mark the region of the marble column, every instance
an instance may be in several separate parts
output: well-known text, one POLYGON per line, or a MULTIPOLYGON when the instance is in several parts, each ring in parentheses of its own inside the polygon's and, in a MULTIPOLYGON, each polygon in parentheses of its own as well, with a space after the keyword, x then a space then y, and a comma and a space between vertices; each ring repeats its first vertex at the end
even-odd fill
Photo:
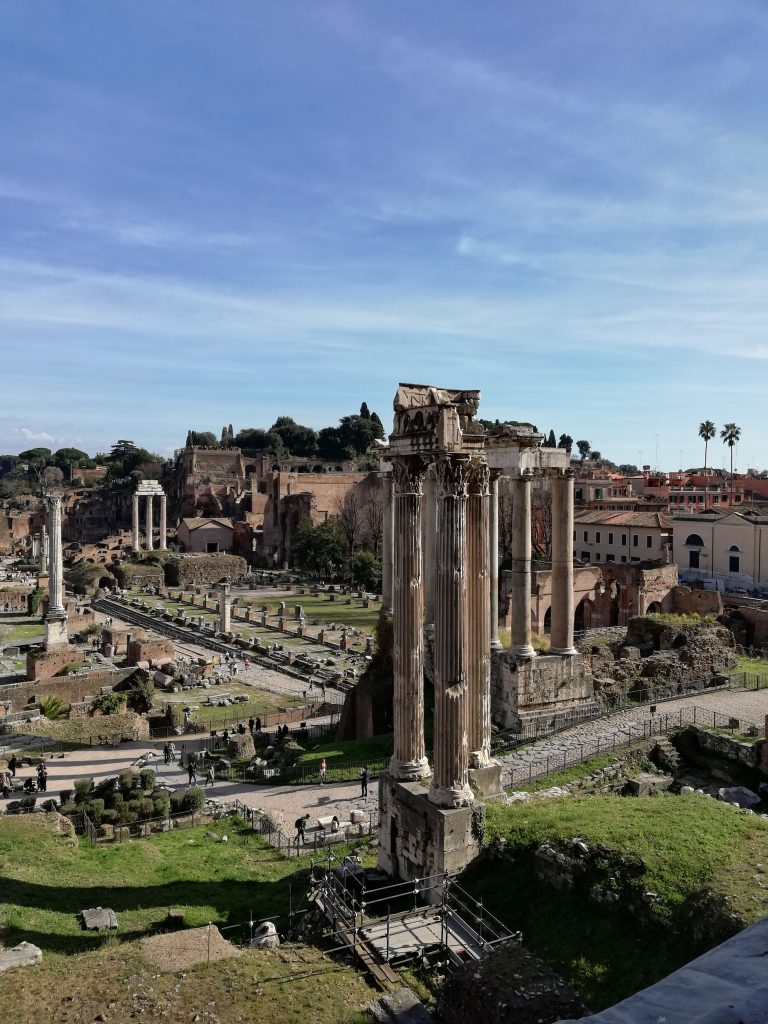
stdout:
POLYGON ((151 551, 154 547, 153 524, 153 496, 149 493, 146 497, 146 522, 145 526, 146 534, 146 550, 151 551))
POLYGON ((167 498, 164 492, 160 497, 159 520, 159 550, 167 550, 167 498))
POLYGON ((466 556, 467 481, 470 460, 466 457, 447 455, 437 460, 437 557, 434 658, 435 698, 433 782, 429 794, 430 801, 442 807, 458 807, 472 802, 473 796, 468 784, 469 748, 467 725, 468 683, 468 613, 466 556))
POLYGON ((486 767, 490 762, 491 722, 490 695, 490 572, 489 507, 490 501, 489 470, 484 461, 476 460, 472 465, 468 485, 466 533, 467 593, 468 609, 468 692, 467 725, 470 765, 474 768, 486 767))
POLYGON ((41 544, 41 539, 39 534, 33 534, 31 537, 31 561, 39 563, 41 544))
POLYGON ((132 502, 132 551, 140 551, 140 537, 139 532, 140 528, 139 503, 139 495, 134 492, 132 502))
POLYGON ((67 643, 67 617, 63 601, 64 595, 61 513, 62 500, 61 496, 53 495, 48 497, 49 567, 49 601, 45 621, 45 649, 67 643))
POLYGON ((510 602, 511 618, 511 652, 519 657, 530 658, 536 656, 531 640, 531 478, 524 470, 522 475, 510 479, 512 495, 511 582, 510 602))
POLYGON ((219 600, 219 624, 220 632, 226 633, 230 632, 231 626, 231 588, 229 583, 223 583, 221 586, 219 600))
POLYGON ((382 610, 387 615, 392 615, 393 607, 393 586, 394 528, 393 505, 393 473, 383 475, 384 491, 383 525, 382 544, 382 610))
POLYGON ((434 626, 435 620, 436 556, 436 483, 434 471, 430 470, 425 476, 423 488, 422 529, 422 537, 424 572, 424 623, 426 628, 431 630, 434 626))
POLYGON ((399 457, 393 460, 393 531, 394 535, 392 583, 394 691, 394 752, 390 765, 392 776, 403 781, 414 781, 425 778, 429 773, 424 740, 423 664, 424 648, 423 623, 424 619, 423 558, 421 539, 421 524, 424 463, 420 458, 399 457))
POLYGON ((490 479, 489 538, 490 574, 490 624, 491 646, 492 650, 501 650, 503 646, 499 638, 499 568, 499 478, 501 474, 499 470, 491 470, 490 479))
POLYGON ((552 589, 550 653, 562 655, 572 655, 576 653, 573 645, 574 619, 573 568, 574 483, 572 471, 566 470, 551 476, 552 499, 552 589))
POLYGON ((48 570, 49 554, 49 536, 46 526, 42 524, 40 538, 40 549, 39 568, 41 574, 46 574, 48 570))

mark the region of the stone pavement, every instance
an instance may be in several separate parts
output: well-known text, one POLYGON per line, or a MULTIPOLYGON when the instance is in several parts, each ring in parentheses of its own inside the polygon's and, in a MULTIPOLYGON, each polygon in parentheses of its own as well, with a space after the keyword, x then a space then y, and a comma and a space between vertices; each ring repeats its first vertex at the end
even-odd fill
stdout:
POLYGON ((511 753, 498 757, 503 766, 502 781, 505 788, 520 781, 520 773, 525 774, 534 764, 550 759, 552 771, 556 770, 558 762, 571 760, 581 752, 582 747, 592 750, 599 739, 601 749, 610 750, 614 736, 618 735, 617 742, 629 738, 631 732, 642 732, 643 725, 667 716, 671 718, 682 710, 686 715, 692 714, 694 707, 741 719, 762 726, 768 713, 768 688, 757 691, 743 691, 721 690, 709 693, 705 691, 691 696, 658 703, 655 716, 650 715, 650 706, 646 705, 622 711, 610 716, 586 722, 529 744, 511 753))

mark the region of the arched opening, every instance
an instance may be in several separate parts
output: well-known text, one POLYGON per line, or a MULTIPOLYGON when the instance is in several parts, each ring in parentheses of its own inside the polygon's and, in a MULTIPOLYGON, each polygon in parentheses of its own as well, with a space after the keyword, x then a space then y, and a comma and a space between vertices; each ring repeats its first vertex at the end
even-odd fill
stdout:
POLYGON ((549 635, 551 631, 551 607, 546 610, 543 621, 543 631, 545 635, 549 635))
POLYGON ((654 601, 649 605, 647 610, 647 614, 652 615, 660 614, 662 611, 662 606, 660 602, 654 601))
POLYGON ((592 624, 593 613, 594 607, 593 603, 589 598, 585 597, 580 601, 575 610, 574 617, 574 631, 582 631, 589 628, 592 624))
POLYGON ((729 573, 740 573, 740 548, 736 545, 731 545, 729 549, 729 573))
POLYGON ((688 549, 688 558, 689 564, 688 568, 693 569, 700 569, 700 561, 701 549, 704 545, 703 539, 697 534, 689 534, 684 544, 688 549))

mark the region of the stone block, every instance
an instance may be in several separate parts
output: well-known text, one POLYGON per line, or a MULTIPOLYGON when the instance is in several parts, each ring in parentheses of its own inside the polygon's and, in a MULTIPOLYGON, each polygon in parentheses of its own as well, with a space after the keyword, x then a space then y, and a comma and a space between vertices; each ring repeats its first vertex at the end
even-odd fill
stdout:
POLYGON ((24 966, 30 966, 40 962, 43 954, 40 948, 26 941, 22 942, 0 954, 0 973, 15 967, 24 966))
POLYGON ((85 929, 99 931, 119 928, 116 914, 112 909, 98 907, 81 911, 81 915, 85 929))

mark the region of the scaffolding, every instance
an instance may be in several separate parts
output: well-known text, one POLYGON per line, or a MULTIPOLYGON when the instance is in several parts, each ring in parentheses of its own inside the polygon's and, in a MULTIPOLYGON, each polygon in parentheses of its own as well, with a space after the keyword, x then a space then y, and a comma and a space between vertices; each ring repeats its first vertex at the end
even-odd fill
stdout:
POLYGON ((292 933, 297 937, 307 937, 311 932, 333 942, 333 952, 347 951, 359 961, 381 988, 386 989, 401 984, 392 968, 415 962, 449 971, 472 960, 478 960, 489 950, 500 943, 520 940, 520 935, 510 930, 445 872, 405 882, 392 882, 379 872, 364 871, 357 855, 352 854, 340 860, 329 850, 327 864, 313 864, 308 892, 296 910, 291 909, 292 933))

